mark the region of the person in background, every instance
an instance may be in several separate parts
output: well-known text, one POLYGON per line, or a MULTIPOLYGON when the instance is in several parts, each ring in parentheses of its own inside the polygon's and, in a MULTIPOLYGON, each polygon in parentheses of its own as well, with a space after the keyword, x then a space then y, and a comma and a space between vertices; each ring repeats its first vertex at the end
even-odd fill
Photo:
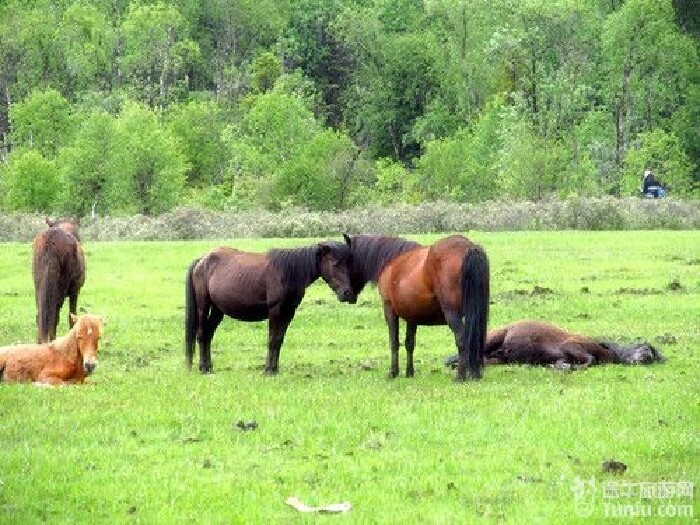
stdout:
POLYGON ((665 196, 666 192, 663 184, 656 179, 651 169, 647 167, 642 178, 642 187, 641 189, 643 196, 658 198, 665 196))

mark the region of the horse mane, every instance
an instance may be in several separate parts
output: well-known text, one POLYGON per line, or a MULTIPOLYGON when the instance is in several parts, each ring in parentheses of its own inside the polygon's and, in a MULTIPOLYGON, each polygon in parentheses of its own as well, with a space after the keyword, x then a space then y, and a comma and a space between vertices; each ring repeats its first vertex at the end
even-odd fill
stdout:
POLYGON ((368 281, 376 283, 384 266, 399 255, 421 246, 419 243, 398 237, 366 235, 352 236, 353 266, 353 281, 360 280, 359 285, 363 285, 368 281))
POLYGON ((273 265, 281 275, 284 283, 291 289, 298 290, 306 288, 309 284, 317 279, 320 273, 318 253, 320 249, 319 244, 307 247, 286 249, 272 249, 266 252, 273 265))
POLYGON ((80 352, 77 335, 80 321, 71 328, 67 334, 56 338, 55 340, 45 344, 54 348, 61 355, 69 359, 75 358, 80 352))

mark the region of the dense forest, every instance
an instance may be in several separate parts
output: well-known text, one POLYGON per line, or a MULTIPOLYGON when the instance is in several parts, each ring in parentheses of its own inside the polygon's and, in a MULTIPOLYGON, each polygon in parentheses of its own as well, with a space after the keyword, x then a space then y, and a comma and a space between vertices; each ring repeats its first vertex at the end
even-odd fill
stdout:
POLYGON ((311 210, 340 210, 357 206, 436 201, 470 202, 638 194, 641 173, 650 166, 674 196, 697 198, 700 175, 700 23, 696 0, 170 0, 3 0, 0 7, 0 210, 86 214, 159 214, 186 203, 216 210, 277 209, 300 205, 311 210))

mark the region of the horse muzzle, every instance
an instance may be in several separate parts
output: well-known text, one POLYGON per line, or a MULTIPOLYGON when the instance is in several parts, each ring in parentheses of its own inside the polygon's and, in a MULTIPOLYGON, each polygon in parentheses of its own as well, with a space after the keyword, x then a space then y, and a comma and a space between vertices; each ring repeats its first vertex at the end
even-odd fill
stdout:
POLYGON ((96 361, 87 361, 83 363, 84 372, 88 375, 89 375, 93 373, 97 365, 96 361))
POLYGON ((357 295, 350 289, 345 289, 337 292, 338 299, 342 302, 347 302, 354 305, 357 301, 357 295))

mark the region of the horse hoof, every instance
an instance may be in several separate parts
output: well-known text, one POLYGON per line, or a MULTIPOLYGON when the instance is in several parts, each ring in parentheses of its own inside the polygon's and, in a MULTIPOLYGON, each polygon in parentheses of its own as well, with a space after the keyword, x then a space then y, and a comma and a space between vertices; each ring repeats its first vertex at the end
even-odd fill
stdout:
POLYGON ((278 375, 278 370, 276 369, 267 369, 267 367, 264 371, 265 375, 271 376, 275 376, 278 375))

